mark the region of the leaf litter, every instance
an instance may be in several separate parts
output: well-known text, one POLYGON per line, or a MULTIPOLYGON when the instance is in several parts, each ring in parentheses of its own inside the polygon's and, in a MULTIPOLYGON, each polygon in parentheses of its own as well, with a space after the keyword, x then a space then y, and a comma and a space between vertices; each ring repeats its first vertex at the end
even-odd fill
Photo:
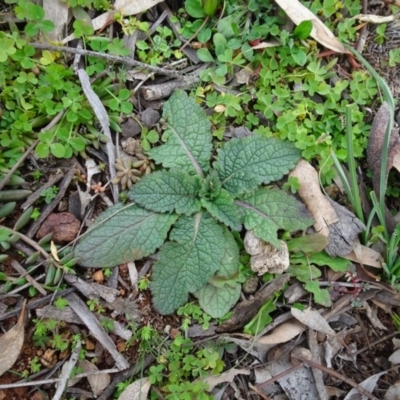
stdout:
MULTIPOLYGON (((237 184, 237 176, 242 177, 243 172, 251 179, 247 182, 243 179, 244 187, 253 185, 251 174, 256 167, 245 162, 235 170, 232 161, 239 158, 242 149, 235 149, 232 141, 219 151, 215 163, 210 167, 211 141, 197 142, 199 135, 191 145, 200 149, 197 159, 194 163, 189 151, 184 151, 175 138, 175 151, 165 143, 161 146, 155 147, 149 152, 155 161, 168 167, 182 167, 167 177, 155 172, 152 179, 157 180, 171 196, 169 206, 161 202, 156 212, 169 211, 170 215, 155 217, 150 226, 146 225, 140 231, 140 235, 126 233, 129 228, 125 224, 128 218, 137 218, 138 222, 147 219, 150 214, 142 213, 137 206, 124 207, 119 205, 109 209, 88 229, 99 232, 100 238, 104 233, 102 221, 107 221, 109 217, 118 211, 120 216, 112 228, 114 241, 103 249, 94 241, 88 252, 78 246, 77 250, 81 257, 80 263, 108 267, 145 258, 153 254, 161 245, 162 241, 153 242, 154 237, 158 237, 161 226, 162 236, 166 237, 176 219, 172 212, 191 210, 196 213, 202 206, 231 228, 238 230, 238 216, 232 212, 233 208, 227 206, 223 199, 220 204, 193 199, 193 194, 199 185, 199 181, 194 178, 185 180, 182 173, 186 168, 189 173, 208 171, 209 168, 215 168, 219 180, 223 181, 228 194, 234 193, 240 195, 238 202, 247 207, 243 213, 246 219, 244 224, 248 232, 254 231, 273 243, 272 250, 282 249, 283 243, 272 238, 279 229, 288 229, 281 221, 286 217, 291 219, 290 209, 286 215, 278 216, 276 226, 266 230, 265 226, 255 223, 253 215, 267 212, 264 204, 257 201, 272 196, 275 203, 287 201, 281 192, 261 190, 250 195, 242 193, 243 187, 237 184), (110 250, 117 247, 120 253, 118 261, 110 257, 110 250), (171 188, 177 193, 185 195, 173 198, 171 188), (191 166, 181 161, 186 157, 190 159, 191 166), (134 246, 126 238, 136 241, 134 246), (132 247, 139 251, 131 252, 132 247), (221 203, 227 208, 222 210, 221 203)), ((228 343, 230 339, 242 349, 242 353, 232 353, 244 358, 251 354, 251 361, 264 363, 269 357, 268 377, 263 380, 277 381, 289 398, 298 398, 303 395, 309 398, 324 398, 329 391, 328 379, 325 387, 318 386, 324 381, 314 373, 318 368, 304 361, 302 366, 296 370, 291 371, 297 364, 288 355, 302 349, 299 344, 306 345, 305 336, 307 331, 310 338, 308 342, 312 355, 311 361, 323 364, 322 358, 316 360, 317 354, 321 349, 324 342, 327 346, 331 339, 340 337, 336 344, 336 351, 326 349, 326 358, 331 357, 330 366, 337 353, 344 360, 352 360, 358 369, 360 364, 355 361, 356 348, 349 349, 342 345, 344 339, 348 336, 356 342, 356 338, 339 318, 352 309, 349 303, 359 301, 363 306, 360 310, 365 323, 369 319, 376 330, 384 331, 389 324, 376 308, 361 298, 360 280, 350 269, 346 273, 350 286, 333 287, 330 293, 341 290, 339 299, 332 304, 338 318, 335 323, 324 317, 324 313, 312 308, 301 310, 297 308, 289 309, 295 318, 280 324, 270 334, 241 339, 225 338, 228 343), (348 304, 341 308, 341 301, 345 297, 348 304), (329 340, 319 336, 324 334, 331 336, 329 340)), ((222 247, 219 240, 215 240, 215 248, 220 247, 219 252, 214 249, 200 261, 215 272, 217 268, 211 256, 218 254, 217 261, 222 263, 216 274, 207 280, 207 284, 198 290, 190 288, 178 280, 171 288, 184 300, 177 302, 180 304, 188 299, 187 295, 193 291, 203 309, 214 318, 222 318, 237 302, 241 295, 241 282, 236 279, 235 273, 240 263, 236 241, 224 230, 220 231, 210 224, 202 225, 202 220, 195 218, 190 221, 190 229, 185 226, 179 226, 172 234, 176 241, 157 255, 157 260, 149 260, 153 266, 155 275, 159 274, 159 281, 172 280, 183 264, 175 257, 176 266, 167 275, 163 269, 165 265, 160 262, 171 250, 175 254, 187 244, 180 239, 187 234, 193 241, 200 240, 214 232, 216 238, 225 236, 222 247)), ((312 254, 326 251, 333 256, 346 256, 350 253, 349 259, 364 265, 382 266, 380 253, 359 245, 355 239, 362 227, 349 210, 335 204, 321 193, 319 181, 315 171, 299 172, 298 167, 304 165, 304 161, 300 161, 291 176, 298 178, 300 182, 299 194, 313 216, 315 231, 325 237, 325 241, 315 236, 314 246, 307 246, 307 242, 297 244, 296 252, 303 252, 308 262, 313 263, 312 254), (333 237, 338 238, 335 246, 337 250, 328 250, 334 241, 333 237), (332 231, 336 223, 337 230, 332 231)), ((116 304, 122 291, 129 291, 130 286, 121 282, 128 282, 139 287, 141 283, 140 268, 136 271, 136 265, 126 265, 127 275, 123 275, 124 267, 117 268, 117 279, 108 278, 110 286, 119 279, 120 284, 126 288, 114 292, 100 289, 102 285, 84 284, 67 275, 63 278, 86 298, 92 300, 102 300, 97 306, 111 308, 118 316, 117 308, 122 311, 128 321, 139 321, 142 317, 135 307, 142 301, 142 305, 149 313, 150 307, 148 299, 132 300, 131 304, 116 304)), ((91 317, 92 311, 75 294, 66 296, 70 304, 70 324, 85 325, 92 336, 106 348, 117 367, 122 370, 128 368, 129 364, 119 352, 124 346, 112 339, 109 333, 113 331, 91 317)), ((216 329, 221 333, 240 330, 258 311, 263 303, 271 299, 274 293, 282 290, 284 285, 293 285, 287 273, 263 286, 257 288, 253 298, 244 299, 233 309, 231 318, 224 322, 216 329)), ((325 25, 298 2, 278 1, 279 4, 296 25, 306 20, 312 20, 313 30, 311 36, 326 47, 338 52, 347 53, 347 51, 335 38, 325 25)), ((3 367, 2 374, 13 366, 21 352, 24 342, 24 303, 17 324, 0 337, 0 352, 3 356, 3 367)), ((286 164, 287 173, 293 166, 291 160, 287 161, 279 155, 279 148, 268 148, 254 136, 250 136, 246 140, 248 152, 242 161, 261 153, 267 156, 260 166, 262 170, 270 169, 278 162, 286 164)), ((203 380, 209 383, 209 391, 226 382, 230 382, 232 392, 239 393, 236 383, 238 374, 247 375, 250 383, 252 367, 247 362, 246 369, 229 369, 215 377, 211 376, 203 380)), ((183 131, 194 122, 195 118, 188 118, 187 115, 195 116, 196 112, 191 113, 182 112, 192 106, 183 100, 181 114, 168 109, 168 102, 164 108, 166 119, 174 126, 183 131)), ((361 381, 358 387, 354 382, 348 384, 355 386, 344 398, 349 399, 356 393, 361 393, 365 399, 370 397, 381 377, 387 372, 378 372, 361 381)), ((142 378, 128 385, 120 395, 119 399, 146 398, 151 386, 148 378, 142 378)), ((372 169, 374 187, 377 192, 376 183, 380 174, 379 156, 382 144, 375 141, 373 134, 377 132, 373 124, 368 152, 370 156, 369 163, 372 169)), ((110 383, 109 375, 105 372, 101 374, 94 373, 89 379, 91 393, 106 400, 105 392, 116 383, 110 383)), ((74 350, 65 353, 70 359, 62 370, 55 398, 61 397, 68 380, 70 372, 77 361, 80 345, 79 340, 74 350)), ((81 215, 91 206, 90 184, 93 174, 102 173, 98 166, 88 163, 86 192, 77 185, 81 200, 81 215)), ((172 303, 168 292, 162 292, 163 286, 152 287, 156 307, 165 313, 176 308, 172 303)), ((116 2, 116 9, 127 15, 138 14, 159 1, 143 2, 138 9, 123 2, 116 2)), ((152 182, 143 180, 137 186, 137 192, 131 196, 140 205, 146 205, 153 200, 147 197, 148 187, 152 182)), ((389 154, 388 170, 397 165, 398 151, 395 141, 397 137, 394 132, 394 141, 389 154)), ((281 177, 279 170, 278 175, 262 176, 256 184, 266 184, 281 177)), ((78 365, 89 371, 100 372, 95 364, 82 360, 78 365)), ((92 94, 86 73, 81 69, 82 85, 86 87, 86 92, 89 98, 92 94)), ((397 387, 394 383, 385 394, 384 399, 395 398, 397 387)), ((106 151, 109 163, 113 164, 113 153, 115 149, 111 141, 106 151)), ((264 388, 262 382, 257 381, 256 386, 249 384, 256 393, 264 388)), ((95 29, 101 29, 107 21, 102 15, 95 29)), ((50 252, 57 262, 58 251, 53 245, 50 252)), ((388 360, 394 363, 398 363, 396 351, 388 360)), ((253 47, 256 50, 266 48, 266 44, 261 43, 253 47)), ((248 84, 252 74, 247 74, 242 83, 248 84)), ((93 343, 87 337, 85 345, 89 349, 93 343)), ((331 375, 340 380, 347 373, 343 371, 339 376, 331 375)), ((205 121, 201 129, 209 130, 209 125, 205 121)), ((170 321, 176 326, 176 320, 165 318, 162 322, 170 321)), ((381 112, 379 109, 377 119, 385 111, 384 105, 381 112)), ((304 221, 308 218, 308 214, 304 208, 304 221)), ((279 303, 277 308, 282 310, 285 306, 279 303)), ((309 264, 309 275, 314 270, 309 264)), ((305 290, 299 298, 304 300, 305 290)), ((57 309, 53 307, 52 312, 57 314, 57 309)), ((101 350, 96 349, 96 354, 101 354, 101 350)), ((306 222, 300 227, 305 230, 306 222)), ((194 251, 198 253, 198 248, 194 246, 194 251)), ((91 101, 94 106, 97 99, 91 101)), ((166 137, 172 132, 166 131, 166 137)), ((280 390, 276 384, 274 390, 280 390)), ((312 280, 320 278, 311 276, 312 280)), ((103 118, 100 111, 99 119, 103 118)), ((169 339, 173 339, 172 332, 169 339)))

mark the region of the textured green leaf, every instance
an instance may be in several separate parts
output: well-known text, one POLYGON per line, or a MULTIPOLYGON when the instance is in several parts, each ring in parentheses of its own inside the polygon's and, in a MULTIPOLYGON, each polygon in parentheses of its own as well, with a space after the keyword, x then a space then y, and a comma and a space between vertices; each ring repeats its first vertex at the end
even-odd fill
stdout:
POLYGON ((328 290, 320 288, 319 283, 316 281, 307 281, 305 285, 305 290, 313 294, 314 300, 316 303, 326 307, 331 307, 332 303, 330 295, 328 290))
POLYGON ((213 201, 209 201, 205 199, 201 199, 202 206, 206 208, 208 212, 218 220, 224 224, 237 231, 241 230, 242 225, 239 216, 238 211, 233 198, 227 191, 222 189, 219 194, 213 201))
POLYGON ((155 308, 162 314, 167 314, 171 313, 187 301, 189 292, 195 292, 205 285, 210 277, 220 266, 225 246, 225 238, 223 228, 212 217, 205 213, 199 213, 194 216, 188 217, 184 216, 179 219, 170 234, 171 242, 165 243, 161 248, 156 262, 153 267, 151 289, 155 308))
POLYGON ((270 243, 279 248, 280 246, 277 236, 277 230, 282 229, 289 231, 304 230, 314 222, 304 205, 285 192, 277 189, 261 188, 251 193, 242 196, 235 202, 241 209, 243 213, 243 219, 246 229, 254 231, 254 235, 270 243))
POLYGON ((190 176, 186 173, 176 170, 167 171, 163 171, 155 172, 143 178, 132 188, 128 194, 129 198, 133 200, 140 205, 149 210, 157 212, 170 212, 174 211, 179 214, 192 214, 199 211, 201 207, 200 199, 198 197, 200 189, 200 180, 198 176, 190 176))
POLYGON ((239 248, 232 234, 225 228, 224 230, 225 244, 224 252, 220 266, 215 277, 213 277, 208 281, 211 282, 216 280, 212 278, 221 278, 217 284, 211 284, 209 283, 195 293, 193 294, 198 298, 199 303, 203 310, 214 318, 222 318, 238 300, 241 292, 241 285, 231 278, 236 276, 239 268, 239 248), (225 283, 223 285, 223 279, 225 279, 225 283))
POLYGON ((313 253, 307 256, 305 255, 298 255, 295 259, 297 264, 301 262, 307 265, 311 264, 315 264, 319 266, 329 266, 333 271, 338 272, 344 272, 349 271, 352 264, 351 261, 338 257, 332 258, 324 251, 316 253, 313 253))
POLYGON ((91 267, 111 267, 122 263, 140 259, 154 253, 163 243, 171 226, 176 220, 178 216, 171 214, 160 214, 149 211, 132 204, 125 206, 121 204, 117 204, 106 211, 97 219, 95 224, 79 241, 75 251, 75 256, 79 257, 80 265, 91 267))
POLYGON ((201 176, 203 171, 208 171, 212 147, 212 136, 210 132, 211 125, 207 118, 205 113, 199 105, 183 91, 175 91, 168 101, 164 105, 163 116, 167 123, 168 130, 163 135, 167 137, 167 142, 161 146, 151 149, 148 153, 155 162, 162 165, 166 168, 177 168, 187 172, 195 172, 201 176))
POLYGON ((271 297, 259 310, 256 315, 249 323, 245 325, 244 330, 243 328, 244 333, 249 334, 255 336, 259 334, 265 327, 273 321, 273 318, 269 315, 276 310, 276 305, 275 307, 276 297, 271 297))
POLYGON ((318 268, 311 264, 303 263, 303 258, 299 259, 296 257, 291 256, 291 266, 285 271, 302 282, 306 282, 312 279, 317 279, 321 276, 322 272, 318 268))
POLYGON ((262 183, 266 184, 272 181, 279 180, 295 166, 300 157, 300 152, 291 142, 284 142, 274 138, 267 138, 257 135, 253 135, 243 138, 230 140, 219 152, 214 167, 217 171, 224 188, 233 194, 236 195, 255 189, 262 183))

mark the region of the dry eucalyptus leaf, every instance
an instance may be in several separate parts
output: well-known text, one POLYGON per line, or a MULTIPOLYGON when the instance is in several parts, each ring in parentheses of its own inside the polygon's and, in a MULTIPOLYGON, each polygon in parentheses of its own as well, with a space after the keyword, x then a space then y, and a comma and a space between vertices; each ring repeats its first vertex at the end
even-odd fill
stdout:
POLYGON ((13 326, 10 330, 0 337, 0 376, 13 366, 17 359, 19 355, 24 342, 24 321, 25 309, 26 301, 25 301, 22 308, 17 324, 13 326))
POLYGON ((395 20, 396 17, 394 15, 384 16, 377 15, 371 14, 360 14, 353 17, 353 18, 359 21, 364 22, 370 23, 377 24, 387 23, 395 20))
POLYGON ((250 375, 250 371, 245 369, 237 369, 233 368, 229 370, 224 372, 217 376, 212 375, 202 379, 202 382, 204 382, 208 383, 209 387, 208 386, 208 391, 212 391, 215 387, 216 385, 227 382, 232 382, 235 377, 240 374, 246 375, 250 375))
POLYGON ((400 349, 398 349, 393 353, 392 353, 388 360, 392 363, 395 364, 400 364, 400 349))
POLYGON ((316 331, 324 333, 330 335, 335 335, 335 333, 323 316, 316 310, 309 308, 304 310, 300 310, 296 308, 291 308, 291 312, 294 317, 303 324, 316 331))
POLYGON ((370 307, 367 301, 364 301, 363 303, 363 307, 365 308, 367 316, 371 322, 374 327, 378 329, 387 330, 388 328, 384 326, 384 325, 379 319, 377 313, 378 315, 377 309, 375 308, 370 307))
POLYGON ((383 400, 396 400, 400 399, 400 382, 399 380, 396 384, 391 386, 387 391, 384 396, 383 400))
POLYGON ((289 176, 297 178, 300 184, 299 195, 311 213, 315 222, 314 225, 316 232, 328 237, 329 233, 328 225, 338 222, 339 220, 333 207, 330 202, 321 191, 317 172, 306 160, 300 160, 294 169, 290 172, 289 176))
POLYGON ((300 322, 294 319, 292 319, 282 324, 275 329, 268 335, 262 337, 258 339, 257 343, 262 344, 274 344, 285 343, 297 336, 304 330, 304 325, 300 322))
MULTIPOLYGON (((109 384, 111 380, 110 376, 107 372, 102 374, 97 374, 89 375, 87 378, 91 387, 93 393, 96 397, 103 392, 103 391, 109 384)), ((81 360, 78 364, 83 370, 83 372, 95 371, 99 371, 98 367, 87 360, 81 360)))
MULTIPOLYGON (((378 373, 369 377, 360 383, 359 382, 359 386, 366 390, 367 392, 371 392, 375 389, 376 384, 381 376, 387 373, 387 371, 383 371, 383 372, 378 373)), ((349 392, 344 399, 345 400, 350 400, 354 399, 353 395, 354 396, 361 393, 356 389, 354 388, 349 392)), ((360 398, 365 399, 367 399, 365 395, 360 398)))
POLYGON ((68 23, 69 16, 69 12, 68 5, 60 0, 43 0, 43 8, 45 12, 45 19, 52 21, 54 25, 54 29, 50 32, 47 32, 45 36, 49 41, 57 41, 64 37, 66 30, 66 26, 68 23))
MULTIPOLYGON (((124 16, 128 16, 138 14, 147 10, 164 0, 116 0, 113 7, 114 9, 111 11, 106 12, 93 19, 92 22, 93 28, 95 31, 103 28, 108 24, 114 20, 114 16, 116 13, 121 14, 124 16)), ((66 38, 61 42, 64 44, 76 38, 72 33, 66 38)))
POLYGON ((313 26, 310 36, 326 47, 338 53, 350 53, 346 49, 335 36, 318 18, 315 14, 314 14, 297 0, 275 0, 278 5, 282 8, 290 19, 297 25, 304 21, 310 20, 312 22, 313 26))
POLYGON ((355 240, 353 247, 353 251, 345 256, 344 258, 348 259, 348 260, 377 268, 382 268, 383 259, 381 254, 371 248, 365 246, 360 244, 359 240, 355 240))
POLYGON ((147 398, 150 387, 151 386, 149 378, 143 378, 134 382, 127 387, 121 394, 119 398, 119 400, 146 400, 147 398))
POLYGON ((145 11, 151 8, 164 0, 142 0, 138 1, 126 0, 116 0, 114 4, 114 8, 125 16, 135 15, 145 11))

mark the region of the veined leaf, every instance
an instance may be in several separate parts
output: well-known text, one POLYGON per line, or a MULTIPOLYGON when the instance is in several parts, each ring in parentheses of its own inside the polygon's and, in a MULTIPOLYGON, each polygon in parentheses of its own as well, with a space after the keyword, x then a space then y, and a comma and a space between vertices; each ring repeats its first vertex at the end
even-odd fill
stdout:
POLYGON ((243 219, 246 229, 253 231, 255 236, 266 241, 279 248, 280 246, 277 236, 278 229, 284 229, 289 231, 302 230, 313 224, 313 220, 305 206, 293 197, 280 190, 264 188, 260 188, 253 192, 242 196, 234 202, 240 207, 243 212, 243 219))
POLYGON ((262 183, 266 184, 272 181, 279 180, 292 169, 300 158, 300 151, 294 147, 292 143, 278 140, 274 138, 267 138, 257 135, 253 135, 239 139, 233 139, 226 144, 219 152, 214 167, 217 171, 223 186, 231 193, 236 195, 253 190, 262 183))
POLYGON ((194 216, 188 217, 184 216, 179 219, 170 234, 171 242, 165 243, 160 250, 157 261, 153 266, 151 289, 155 308, 162 314, 167 314, 171 313, 187 301, 188 293, 198 291, 219 267, 225 248, 225 239, 223 228, 209 215, 205 213, 199 213, 194 216))
POLYGON ((203 172, 208 170, 212 147, 212 136, 210 130, 211 125, 206 117, 205 113, 198 104, 183 91, 175 91, 168 101, 164 105, 163 117, 167 122, 168 130, 163 134, 167 136, 167 142, 163 145, 152 149, 147 153, 156 163, 161 164, 166 168, 177 168, 186 172, 196 172, 199 176, 203 176, 203 172))
POLYGON ((233 236, 228 229, 224 228, 225 246, 221 264, 215 276, 208 281, 211 282, 216 278, 220 278, 217 284, 209 283, 198 291, 194 293, 197 298, 202 309, 214 318, 222 318, 238 300, 240 296, 241 286, 238 282, 232 281, 232 277, 238 272, 239 264, 239 248, 233 236), (226 278, 226 283, 222 284, 222 279, 226 278))
POLYGON ((175 170, 155 172, 145 177, 135 184, 128 194, 129 198, 133 200, 146 209, 157 212, 175 212, 179 214, 192 214, 200 210, 201 204, 198 196, 200 188, 200 180, 198 176, 191 176, 181 171, 175 170))
POLYGON ((172 214, 160 214, 150 211, 144 209, 132 204, 125 206, 121 204, 117 204, 106 211, 96 220, 96 224, 80 239, 75 250, 75 255, 80 258, 80 265, 91 267, 111 267, 122 263, 140 259, 154 253, 163 243, 171 226, 179 216, 172 214))
POLYGON ((201 199, 201 204, 206 208, 208 212, 218 220, 224 224, 228 226, 234 230, 239 231, 242 225, 238 214, 237 207, 234 203, 233 197, 225 190, 221 188, 219 195, 213 201, 209 201, 205 199, 201 199))

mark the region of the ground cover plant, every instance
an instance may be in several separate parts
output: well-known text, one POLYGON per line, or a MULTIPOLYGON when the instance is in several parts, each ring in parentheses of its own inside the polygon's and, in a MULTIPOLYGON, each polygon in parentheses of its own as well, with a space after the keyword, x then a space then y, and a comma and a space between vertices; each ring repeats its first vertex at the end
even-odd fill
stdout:
POLYGON ((325 388, 333 385, 338 398, 352 395, 351 387, 367 398, 396 399, 397 362, 392 336, 398 334, 399 228, 393 216, 399 209, 398 173, 392 170, 397 152, 395 124, 399 57, 396 6, 355 1, 237 0, 142 0, 43 0, 41 6, 30 0, 6 0, 0 6, 0 320, 5 334, 0 333, 0 397, 31 398, 29 383, 36 387, 35 397, 59 399, 90 396, 105 400, 111 398, 198 399, 275 396, 269 389, 297 398, 326 398, 325 388), (284 256, 286 271, 255 268, 255 259, 280 264, 284 256), (264 253, 249 253, 246 237, 252 234, 264 253), (271 385, 259 378, 264 373, 286 377, 271 385), (334 32, 333 45, 321 34, 325 25, 334 32), (337 254, 330 244, 336 242, 352 254, 337 254), (377 25, 367 22, 361 14, 378 14, 377 25), (308 165, 307 179, 299 173, 299 165, 308 165), (317 34, 312 29, 318 18, 323 22, 317 34), (315 353, 330 349, 323 361, 315 353), (379 147, 370 147, 379 132, 379 147), (354 235, 346 236, 355 224, 359 228, 354 235), (376 122, 383 114, 388 126, 376 122), (300 347, 312 354, 305 359, 300 347), (337 205, 334 218, 329 207, 337 205), (365 153, 377 155, 373 161, 365 153))
POLYGON ((277 189, 258 186, 278 180, 292 169, 300 157, 299 151, 292 145, 273 138, 267 139, 257 135, 232 140, 219 150, 214 162, 210 163, 212 151, 212 139, 210 124, 201 108, 182 91, 176 91, 164 106, 164 118, 167 124, 163 145, 152 149, 147 153, 155 162, 166 168, 146 176, 128 192, 128 197, 135 202, 131 205, 119 205, 106 211, 77 245, 75 252, 81 264, 90 267, 108 267, 148 256, 161 247, 153 271, 151 287, 155 308, 163 314, 171 313, 188 300, 188 293, 196 293, 202 306, 214 317, 222 317, 239 298, 240 286, 235 280, 239 265, 239 251, 234 238, 227 228, 239 232, 243 225, 261 239, 280 247, 277 235, 279 229, 290 231, 306 229, 312 222, 306 210, 296 199, 277 189), (169 232, 169 241, 163 244, 169 232))

